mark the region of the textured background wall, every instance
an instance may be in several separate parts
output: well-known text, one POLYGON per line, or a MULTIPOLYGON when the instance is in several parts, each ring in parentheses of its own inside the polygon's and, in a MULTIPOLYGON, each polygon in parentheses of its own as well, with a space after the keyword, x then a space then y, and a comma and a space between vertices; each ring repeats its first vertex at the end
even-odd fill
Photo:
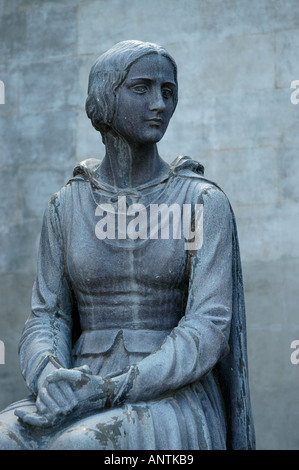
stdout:
POLYGON ((173 54, 179 65, 179 105, 160 148, 161 153, 169 163, 181 152, 204 162, 207 176, 219 183, 231 200, 238 222, 246 292, 250 375, 258 449, 299 449, 299 366, 291 363, 291 341, 299 339, 298 290, 299 263, 298 234, 299 107, 290 102, 290 82, 299 78, 299 0, 60 0, 52 1, 24 0, 0 0, 0 79, 5 85, 5 104, 0 105, 0 335, 5 347, 5 364, 0 365, 0 409, 27 394, 19 371, 17 345, 25 320, 29 313, 31 289, 35 274, 36 257, 42 213, 49 197, 67 181, 77 160, 104 155, 100 137, 92 128, 84 112, 88 72, 95 58, 116 42, 126 39, 142 39, 162 44, 173 54))

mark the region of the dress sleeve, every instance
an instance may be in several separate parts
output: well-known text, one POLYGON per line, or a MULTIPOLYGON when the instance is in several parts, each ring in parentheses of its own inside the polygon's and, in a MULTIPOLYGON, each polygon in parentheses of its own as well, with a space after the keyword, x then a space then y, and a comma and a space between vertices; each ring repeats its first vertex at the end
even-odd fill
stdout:
POLYGON ((159 348, 128 371, 123 387, 116 398, 116 402, 127 401, 134 402, 156 397, 162 394, 178 389, 199 379, 212 370, 219 360, 227 354, 229 350, 228 342, 229 338, 232 307, 232 215, 229 203, 225 195, 218 188, 210 187, 203 192, 200 199, 203 204, 203 242, 201 248, 190 254, 191 260, 188 299, 184 316, 159 348))
POLYGON ((40 240, 36 280, 33 287, 32 298, 32 311, 25 324, 19 345, 19 351, 21 371, 28 387, 32 393, 36 394, 38 377, 45 367, 51 362, 54 367, 70 367, 71 363, 72 299, 66 276, 63 247, 63 241, 58 210, 60 206, 59 198, 56 194, 49 203, 45 212, 43 222, 40 240))

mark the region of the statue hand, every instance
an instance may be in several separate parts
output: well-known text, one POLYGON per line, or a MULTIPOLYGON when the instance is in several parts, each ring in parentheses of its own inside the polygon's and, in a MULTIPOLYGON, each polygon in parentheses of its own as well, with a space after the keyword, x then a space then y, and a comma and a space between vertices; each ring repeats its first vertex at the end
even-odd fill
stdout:
POLYGON ((66 399, 72 401, 69 405, 72 409, 88 407, 88 402, 92 402, 96 405, 92 407, 103 408, 107 397, 105 391, 105 382, 101 377, 93 375, 88 366, 82 366, 77 368, 69 369, 60 368, 46 378, 46 388, 50 396, 55 400, 55 390, 59 387, 62 391, 66 390, 66 399))
POLYGON ((60 424, 66 421, 71 417, 77 417, 86 412, 96 408, 100 409, 104 407, 106 400, 103 388, 104 381, 99 377, 93 375, 87 365, 82 367, 71 369, 59 369, 47 376, 39 390, 36 402, 37 411, 33 413, 27 413, 21 410, 16 410, 16 414, 24 424, 39 427, 52 427, 60 424))

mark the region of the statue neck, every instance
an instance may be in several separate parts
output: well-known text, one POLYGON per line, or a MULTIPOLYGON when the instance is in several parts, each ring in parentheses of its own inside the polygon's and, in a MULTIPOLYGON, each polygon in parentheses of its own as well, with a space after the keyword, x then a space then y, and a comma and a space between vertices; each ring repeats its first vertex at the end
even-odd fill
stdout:
POLYGON ((120 188, 130 188, 138 186, 158 177, 169 170, 169 166, 159 155, 156 143, 145 144, 129 143, 120 136, 112 135, 106 135, 105 141, 106 153, 100 168, 100 174, 101 178, 111 185, 120 188))

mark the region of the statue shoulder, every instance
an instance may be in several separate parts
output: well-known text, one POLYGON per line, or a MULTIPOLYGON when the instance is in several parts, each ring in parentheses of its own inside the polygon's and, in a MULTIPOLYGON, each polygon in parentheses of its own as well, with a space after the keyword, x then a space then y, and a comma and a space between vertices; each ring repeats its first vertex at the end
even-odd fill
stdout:
POLYGON ((89 178, 94 176, 94 175, 101 163, 101 159, 90 158, 82 161, 78 163, 75 167, 73 171, 73 177, 80 176, 80 175, 86 178, 86 177, 89 178))
POLYGON ((204 175, 204 168, 201 163, 187 156, 179 156, 171 165, 170 170, 174 175, 188 180, 188 187, 192 194, 192 198, 193 202, 199 199, 203 201, 206 199, 212 200, 217 205, 226 207, 230 205, 228 198, 221 187, 214 181, 204 175))

